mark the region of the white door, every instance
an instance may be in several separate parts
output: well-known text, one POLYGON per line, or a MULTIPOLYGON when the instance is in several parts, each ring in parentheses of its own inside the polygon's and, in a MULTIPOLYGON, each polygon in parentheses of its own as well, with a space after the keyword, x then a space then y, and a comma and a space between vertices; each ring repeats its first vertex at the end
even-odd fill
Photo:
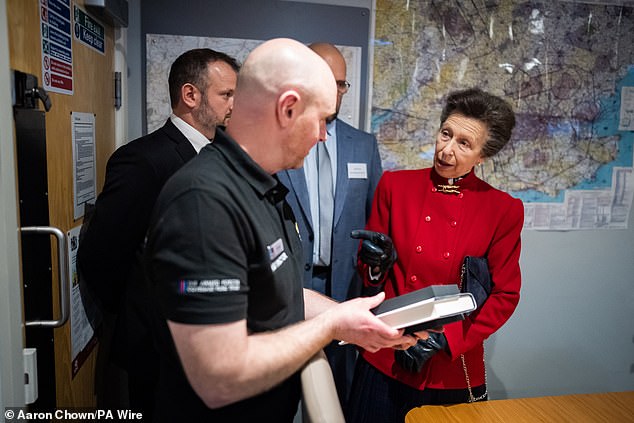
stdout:
POLYGON ((19 254, 15 170, 13 135, 13 121, 11 100, 11 89, 8 40, 7 7, 5 0, 0 0, 0 201, 0 410, 4 411, 6 407, 20 407, 24 405, 24 380, 22 354, 23 342, 21 288, 19 264, 19 254))

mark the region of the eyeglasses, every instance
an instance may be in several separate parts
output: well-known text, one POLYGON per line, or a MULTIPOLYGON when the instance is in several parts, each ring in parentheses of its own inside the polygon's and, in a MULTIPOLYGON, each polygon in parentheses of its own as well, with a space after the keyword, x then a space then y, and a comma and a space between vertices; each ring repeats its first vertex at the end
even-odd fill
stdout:
POLYGON ((341 93, 346 93, 349 89, 351 85, 348 81, 342 80, 337 80, 336 82, 338 91, 341 93))

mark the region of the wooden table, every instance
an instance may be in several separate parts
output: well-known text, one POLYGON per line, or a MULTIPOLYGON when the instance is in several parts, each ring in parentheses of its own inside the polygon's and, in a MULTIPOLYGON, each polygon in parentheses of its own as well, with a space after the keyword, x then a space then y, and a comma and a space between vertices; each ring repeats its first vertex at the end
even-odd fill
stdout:
POLYGON ((617 423, 634 422, 634 391, 622 392, 573 395, 497 400, 467 404, 462 404, 447 406, 425 406, 412 409, 405 418, 405 423, 456 422, 556 422, 568 422, 575 423, 596 422, 617 423))

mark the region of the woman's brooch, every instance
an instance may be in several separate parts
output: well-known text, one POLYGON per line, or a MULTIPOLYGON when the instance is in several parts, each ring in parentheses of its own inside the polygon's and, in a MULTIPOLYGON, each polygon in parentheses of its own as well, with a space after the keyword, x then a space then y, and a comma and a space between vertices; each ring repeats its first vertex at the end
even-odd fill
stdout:
POLYGON ((459 186, 455 185, 436 185, 437 192, 445 193, 450 194, 460 194, 459 186))

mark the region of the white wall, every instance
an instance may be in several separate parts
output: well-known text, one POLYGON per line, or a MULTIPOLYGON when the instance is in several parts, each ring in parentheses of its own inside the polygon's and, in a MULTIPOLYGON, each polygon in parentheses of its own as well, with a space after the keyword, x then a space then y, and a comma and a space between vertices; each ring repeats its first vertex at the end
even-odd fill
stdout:
MULTIPOLYGON (((129 11, 127 33, 127 51, 126 55, 127 63, 127 75, 128 79, 126 92, 127 98, 123 101, 127 101, 128 114, 127 127, 127 138, 124 143, 137 138, 143 135, 143 110, 146 108, 142 101, 143 95, 142 76, 141 74, 142 64, 145 59, 142 55, 142 44, 146 41, 141 39, 141 0, 128 0, 128 7, 129 11)), ((122 80, 126 77, 125 72, 122 76, 122 80)))
POLYGON ((601 231, 558 232, 524 231, 523 236, 523 250, 521 260, 523 279, 520 304, 509 322, 485 344, 487 349, 490 389, 493 398, 521 397, 613 391, 634 390, 634 212, 630 215, 629 230, 601 231))

